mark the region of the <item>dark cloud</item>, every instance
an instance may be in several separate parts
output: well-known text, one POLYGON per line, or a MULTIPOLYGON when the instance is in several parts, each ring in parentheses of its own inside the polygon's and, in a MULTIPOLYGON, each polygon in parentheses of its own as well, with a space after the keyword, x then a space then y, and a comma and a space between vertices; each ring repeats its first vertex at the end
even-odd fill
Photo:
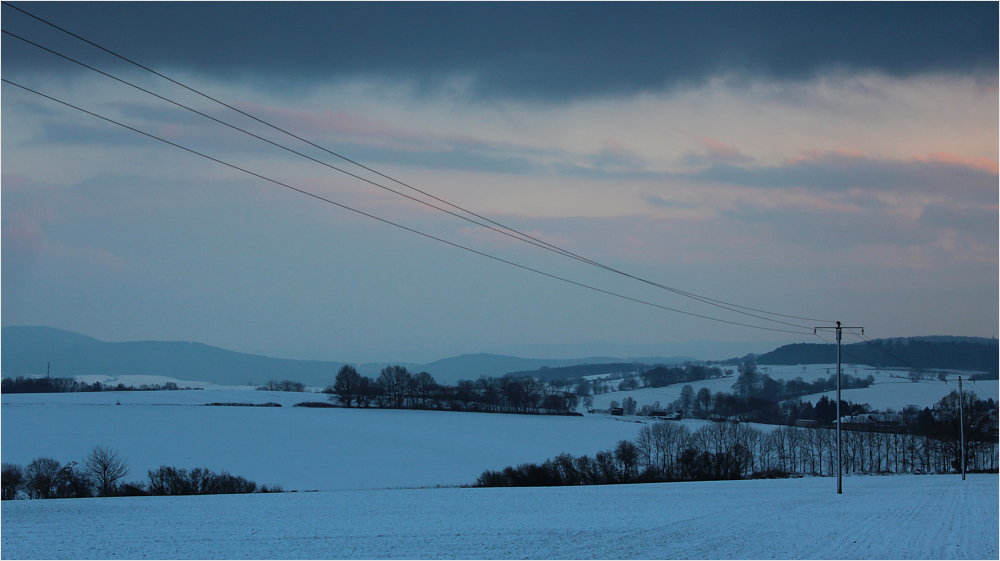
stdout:
MULTIPOLYGON (((16 5, 150 66, 170 70, 184 69, 226 78, 256 78, 278 87, 301 87, 303 82, 363 76, 412 79, 419 86, 433 88, 450 74, 474 75, 477 95, 552 99, 651 90, 699 80, 723 71, 785 79, 807 78, 824 69, 875 70, 899 77, 923 72, 980 71, 995 75, 998 62, 998 4, 987 2, 965 3, 468 3, 229 2, 51 3, 18 3, 16 5)), ((65 39, 10 7, 3 6, 4 29, 89 60, 94 49, 65 39)), ((4 36, 2 64, 7 75, 34 69, 68 70, 66 63, 4 36)), ((109 64, 121 64, 101 54, 109 64)))

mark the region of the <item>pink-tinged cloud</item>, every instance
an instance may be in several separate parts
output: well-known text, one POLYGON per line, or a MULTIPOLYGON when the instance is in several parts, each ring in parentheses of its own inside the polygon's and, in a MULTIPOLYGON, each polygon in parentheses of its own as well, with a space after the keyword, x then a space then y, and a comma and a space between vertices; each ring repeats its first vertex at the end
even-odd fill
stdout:
POLYGON ((640 171, 646 168, 647 163, 645 159, 637 153, 612 138, 606 138, 601 141, 602 149, 591 159, 596 167, 608 169, 607 168, 631 171, 640 171))
POLYGON ((1000 174, 1000 168, 997 161, 986 158, 964 158, 947 152, 931 153, 924 156, 915 156, 913 160, 933 163, 938 162, 951 164, 979 169, 986 172, 994 174, 1000 174))
POLYGON ((842 149, 824 150, 812 149, 810 150, 802 150, 786 159, 784 165, 788 166, 803 162, 817 162, 828 161, 835 158, 844 160, 857 159, 866 159, 865 154, 859 150, 853 149, 842 149))
POLYGON ((838 150, 834 151, 804 151, 778 165, 765 167, 718 164, 685 175, 691 179, 731 185, 767 189, 781 189, 798 188, 832 192, 894 193, 904 195, 920 194, 976 201, 982 204, 996 204, 998 178, 995 165, 992 161, 945 158, 939 155, 907 159, 881 159, 868 157, 855 151, 838 150))
POLYGON ((699 167, 718 165, 753 165, 754 159, 741 152, 737 147, 725 143, 717 139, 697 135, 687 132, 681 133, 690 137, 701 146, 701 150, 687 152, 682 159, 683 164, 699 167))
POLYGON ((728 161, 745 160, 749 158, 735 147, 714 139, 706 137, 695 137, 698 142, 705 148, 708 154, 709 158, 715 161, 728 161))
POLYGON ((487 148, 493 146, 488 141, 465 134, 444 135, 427 131, 408 129, 342 112, 326 112, 319 115, 309 112, 270 107, 248 103, 238 105, 240 109, 303 137, 325 137, 331 135, 346 136, 357 142, 367 142, 386 143, 397 149, 411 150, 432 149, 457 146, 487 148))

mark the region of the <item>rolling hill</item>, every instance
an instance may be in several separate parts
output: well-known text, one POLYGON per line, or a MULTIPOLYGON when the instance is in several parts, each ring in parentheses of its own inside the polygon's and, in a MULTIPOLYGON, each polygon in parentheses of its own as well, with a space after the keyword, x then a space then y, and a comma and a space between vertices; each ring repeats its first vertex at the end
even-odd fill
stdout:
MULTIPOLYGON (((4 377, 29 376, 45 376, 47 363, 51 363, 51 375, 55 377, 144 375, 223 385, 258 385, 270 380, 294 380, 313 387, 324 387, 333 383, 337 371, 347 362, 282 359, 231 351, 195 342, 140 341, 134 342, 106 342, 69 331, 47 327, 31 326, 8 326, 0 332, 3 350, 0 360, 0 371, 4 377)), ((423 364, 411 363, 398 363, 413 372, 427 371, 440 383, 453 384, 461 379, 475 380, 483 376, 500 376, 512 372, 580 365, 625 362, 621 357, 595 357, 572 359, 538 359, 489 354, 468 354, 423 364)), ((362 374, 375 378, 388 363, 367 363, 356 366, 362 374)), ((652 357, 640 360, 649 363, 678 363, 689 357, 652 357)))

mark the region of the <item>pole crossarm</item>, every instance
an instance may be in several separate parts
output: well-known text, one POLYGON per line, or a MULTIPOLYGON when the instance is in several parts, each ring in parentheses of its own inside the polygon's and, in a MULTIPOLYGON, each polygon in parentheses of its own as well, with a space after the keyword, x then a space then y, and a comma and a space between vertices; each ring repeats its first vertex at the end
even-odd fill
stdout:
POLYGON ((820 330, 836 330, 837 358, 837 372, 836 427, 837 452, 838 456, 837 490, 837 494, 842 494, 842 455, 841 418, 842 415, 840 407, 841 399, 841 342, 843 329, 860 329, 863 336, 864 332, 864 328, 860 326, 852 327, 848 327, 842 326, 840 321, 836 321, 836 327, 814 327, 814 335, 820 330))

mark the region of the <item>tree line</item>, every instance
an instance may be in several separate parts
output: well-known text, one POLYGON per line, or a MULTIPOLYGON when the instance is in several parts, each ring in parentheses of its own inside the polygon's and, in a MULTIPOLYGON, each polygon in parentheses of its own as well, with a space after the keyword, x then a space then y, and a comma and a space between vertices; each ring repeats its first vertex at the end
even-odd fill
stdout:
POLYGON ((328 398, 344 407, 364 407, 424 409, 532 414, 573 414, 580 400, 575 393, 556 391, 531 376, 483 377, 476 381, 460 380, 453 386, 438 384, 428 372, 412 374, 403 366, 395 365, 384 367, 376 379, 361 375, 353 366, 345 365, 338 371, 334 383, 322 391, 332 396, 328 398))
POLYGON ((113 449, 98 446, 93 448, 82 465, 76 462, 61 463, 51 458, 36 458, 25 467, 12 463, 3 463, 0 469, 0 494, 3 500, 73 498, 128 496, 192 495, 282 492, 282 487, 261 485, 244 477, 232 475, 227 472, 216 473, 202 467, 190 470, 164 466, 147 472, 147 481, 121 482, 130 470, 126 460, 113 449))
MULTIPOLYGON (((540 464, 527 463, 497 471, 488 470, 478 477, 475 486, 526 486, 602 484, 785 477, 806 475, 829 476, 837 474, 837 452, 835 430, 781 426, 767 433, 747 424, 727 421, 707 424, 694 431, 680 423, 663 421, 642 427, 635 441, 621 440, 614 449, 599 452, 593 457, 561 454, 540 464)), ((970 391, 961 396, 955 390, 935 406, 934 413, 902 431, 892 432, 856 430, 842 431, 844 469, 846 473, 871 474, 904 473, 946 473, 960 471, 962 457, 959 439, 958 401, 964 398, 967 471, 997 472, 998 466, 997 422, 990 412, 996 408, 992 400, 978 400, 970 391)))
POLYGON ((138 387, 122 383, 114 384, 102 384, 98 381, 89 384, 70 378, 36 378, 20 376, 15 378, 7 377, 0 380, 0 393, 57 393, 80 392, 121 391, 153 391, 200 390, 204 388, 179 387, 175 382, 168 382, 164 384, 142 384, 138 387))

